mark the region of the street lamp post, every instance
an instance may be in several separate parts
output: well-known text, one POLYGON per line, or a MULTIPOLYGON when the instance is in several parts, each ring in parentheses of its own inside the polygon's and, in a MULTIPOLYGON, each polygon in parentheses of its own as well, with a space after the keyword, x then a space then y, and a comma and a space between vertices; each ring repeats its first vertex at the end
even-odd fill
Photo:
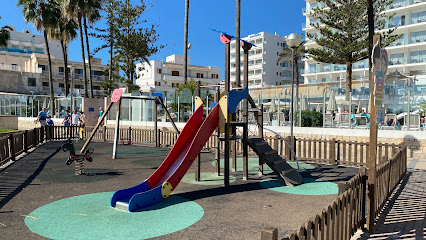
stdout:
MULTIPOLYGON (((73 85, 74 75, 75 65, 71 64, 73 65, 70 65, 66 66, 70 69, 71 73, 71 86, 70 90, 71 104, 71 110, 72 112, 74 108, 73 95, 73 91, 74 83, 73 85)), ((65 74, 68 74, 67 70, 66 69, 65 74)))
POLYGON ((294 109, 294 103, 293 105, 294 97, 294 90, 295 70, 294 62, 295 64, 294 58, 295 54, 295 50, 301 43, 301 36, 295 33, 292 33, 286 37, 286 41, 287 45, 291 48, 292 52, 292 74, 291 95, 291 104, 290 108, 291 108, 290 120, 291 124, 290 129, 291 127, 290 132, 291 137, 290 142, 292 149, 294 146, 293 131, 293 127, 294 121, 293 123, 294 109))

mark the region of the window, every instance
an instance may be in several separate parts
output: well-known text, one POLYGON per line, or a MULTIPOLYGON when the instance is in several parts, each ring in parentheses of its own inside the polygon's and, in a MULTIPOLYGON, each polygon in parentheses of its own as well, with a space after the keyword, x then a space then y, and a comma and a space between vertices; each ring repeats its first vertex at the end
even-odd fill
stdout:
POLYGON ((40 68, 44 71, 48 70, 47 69, 47 66, 45 65, 39 65, 39 69, 40 68))
POLYGON ((62 88, 66 87, 65 86, 65 84, 63 83, 59 83, 59 87, 62 88))
POLYGON ((59 72, 62 73, 64 72, 64 67, 59 67, 59 72))
POLYGON ((179 88, 179 83, 176 83, 176 87, 179 88))
POLYGON ((162 70, 163 69, 157 68, 157 73, 160 74, 161 74, 162 70))
POLYGON ((212 74, 212 78, 214 79, 218 79, 219 77, 218 76, 220 75, 216 74, 212 74))
POLYGON ((172 76, 179 76, 179 71, 172 71, 172 76))
POLYGON ((204 77, 203 73, 197 73, 196 76, 198 78, 204 78, 204 77))
POLYGON ((161 86, 161 82, 158 82, 158 86, 161 86))
POLYGON ((18 65, 16 64, 11 64, 12 70, 18 70, 18 65))
POLYGON ((28 78, 28 86, 31 86, 35 87, 36 85, 36 78, 28 78))
POLYGON ((172 88, 176 87, 175 86, 175 84, 173 83, 171 83, 172 88))
POLYGON ((96 90, 101 90, 101 86, 93 86, 93 89, 96 90))
POLYGON ((277 77, 279 73, 277 71, 276 73, 277 77))

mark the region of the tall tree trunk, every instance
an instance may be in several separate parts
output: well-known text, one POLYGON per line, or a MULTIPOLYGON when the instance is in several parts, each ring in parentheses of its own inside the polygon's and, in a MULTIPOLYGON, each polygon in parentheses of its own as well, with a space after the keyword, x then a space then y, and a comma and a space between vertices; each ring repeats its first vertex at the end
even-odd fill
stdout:
POLYGON ((69 92, 69 84, 68 67, 68 61, 67 48, 66 44, 65 44, 63 39, 60 40, 62 41, 60 41, 63 53, 64 63, 64 78, 65 92, 65 96, 68 96, 69 92))
POLYGON ((43 34, 44 32, 44 37, 46 48, 48 59, 49 77, 50 96, 50 115, 53 116, 54 116, 55 113, 54 98, 53 80, 52 73, 52 63, 51 59, 50 50, 48 42, 47 32, 44 29, 43 34))
MULTIPOLYGON (((237 87, 241 87, 241 79, 240 56, 240 42, 238 39, 236 42, 236 74, 236 85, 237 87)), ((239 38, 240 38, 240 21, 241 13, 240 15, 241 7, 241 0, 236 0, 236 37, 239 38)))
POLYGON ((351 90, 352 92, 352 61, 351 63, 350 61, 346 63, 346 93, 345 100, 349 101, 351 90))
POLYGON ((86 98, 88 97, 87 90, 87 77, 86 68, 85 57, 85 53, 84 49, 85 47, 83 38, 83 34, 82 21, 82 17, 79 17, 78 22, 79 20, 79 26, 80 36, 81 50, 82 54, 83 72, 84 90, 84 97, 86 98))
POLYGON ((189 7, 189 0, 185 0, 185 11, 184 30, 184 73, 183 75, 184 79, 184 83, 186 83, 187 79, 187 63, 188 53, 187 55, 188 47, 188 25, 189 7))
POLYGON ((89 41, 87 27, 87 20, 85 16, 84 18, 84 26, 85 34, 87 49, 88 62, 89 68, 89 73, 90 93, 90 97, 92 98, 94 97, 93 92, 92 74, 91 59, 90 49, 89 45, 89 41))

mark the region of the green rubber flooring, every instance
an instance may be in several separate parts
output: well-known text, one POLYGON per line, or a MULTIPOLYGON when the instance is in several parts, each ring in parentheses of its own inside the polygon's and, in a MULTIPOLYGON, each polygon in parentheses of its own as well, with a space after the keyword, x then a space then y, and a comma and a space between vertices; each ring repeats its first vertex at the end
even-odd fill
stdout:
POLYGON ((111 191, 77 196, 56 201, 38 208, 29 214, 25 219, 25 223, 31 231, 47 238, 63 240, 91 239, 132 240, 146 239, 164 235, 184 229, 199 221, 204 216, 204 211, 202 207, 194 202, 178 196, 171 196, 164 201, 152 207, 140 212, 131 213, 110 207, 110 199, 113 193, 111 191))

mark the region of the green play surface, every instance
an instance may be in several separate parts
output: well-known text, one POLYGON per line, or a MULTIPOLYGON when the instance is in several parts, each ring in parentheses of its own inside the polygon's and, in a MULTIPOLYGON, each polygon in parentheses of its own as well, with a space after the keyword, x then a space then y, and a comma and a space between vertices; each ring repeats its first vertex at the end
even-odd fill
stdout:
POLYGON ((282 179, 268 179, 261 182, 260 185, 265 188, 275 191, 285 193, 291 194, 306 195, 321 195, 338 194, 338 188, 337 184, 330 182, 324 181, 317 179, 307 178, 303 178, 304 183, 300 185, 292 187, 290 186, 286 186, 282 179))
POLYGON ((97 193, 77 196, 56 201, 38 208, 29 214, 25 219, 25 223, 31 231, 44 237, 54 239, 104 239, 119 240, 146 239, 160 236, 172 233, 187 228, 201 219, 204 214, 203 208, 195 202, 173 195, 164 201, 143 211, 132 213, 110 207, 110 199, 113 193, 110 192, 97 193))
MULTIPOLYGON (((201 181, 196 182, 195 179, 195 173, 188 173, 183 177, 181 181, 186 183, 202 185, 223 185, 224 183, 224 177, 223 173, 221 176, 216 176, 216 174, 212 172, 201 172, 200 175, 201 181)), ((230 182, 233 182, 237 179, 233 176, 230 176, 229 179, 230 182)))

